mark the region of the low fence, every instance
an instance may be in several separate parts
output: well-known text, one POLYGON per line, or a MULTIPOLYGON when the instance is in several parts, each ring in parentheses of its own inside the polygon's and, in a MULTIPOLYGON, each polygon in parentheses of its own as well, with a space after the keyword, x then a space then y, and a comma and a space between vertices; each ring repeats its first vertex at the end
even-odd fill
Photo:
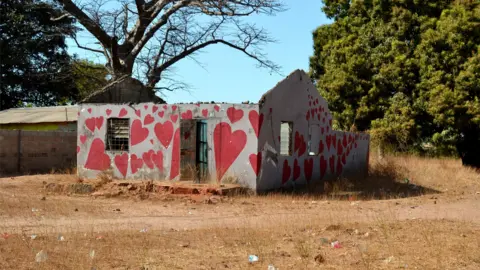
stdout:
POLYGON ((11 130, 0 130, 0 174, 6 175, 11 174, 43 173, 55 170, 71 168, 76 167, 76 156, 77 132, 65 131, 33 131, 11 130))

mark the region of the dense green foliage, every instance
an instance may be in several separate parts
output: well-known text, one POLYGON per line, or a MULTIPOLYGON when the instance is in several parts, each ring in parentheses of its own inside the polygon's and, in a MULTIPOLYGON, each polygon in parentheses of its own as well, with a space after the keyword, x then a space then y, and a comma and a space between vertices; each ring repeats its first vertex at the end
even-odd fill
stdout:
POLYGON ((324 12, 335 22, 320 26, 314 33, 314 54, 310 60, 310 72, 322 96, 326 98, 335 117, 335 127, 346 130, 354 126, 361 131, 369 130, 379 142, 393 146, 396 150, 411 151, 426 151, 426 145, 431 145, 435 154, 448 155, 456 152, 470 165, 480 166, 480 58, 480 0, 453 1, 449 0, 324 0, 324 12), (476 161, 472 161, 475 154, 477 150, 476 161))
POLYGON ((73 79, 74 85, 78 94, 79 101, 85 98, 89 95, 105 86, 107 83, 108 70, 106 69, 104 65, 99 64, 86 60, 81 60, 75 59, 72 63, 71 68, 70 75, 73 79))
POLYGON ((0 67, 1 73, 0 90, 0 109, 33 105, 39 106, 44 105, 59 105, 76 101, 79 95, 75 80, 80 78, 74 76, 76 68, 72 59, 67 53, 66 38, 75 33, 74 20, 66 17, 56 20, 63 12, 45 2, 34 0, 5 0, 0 3, 0 67))

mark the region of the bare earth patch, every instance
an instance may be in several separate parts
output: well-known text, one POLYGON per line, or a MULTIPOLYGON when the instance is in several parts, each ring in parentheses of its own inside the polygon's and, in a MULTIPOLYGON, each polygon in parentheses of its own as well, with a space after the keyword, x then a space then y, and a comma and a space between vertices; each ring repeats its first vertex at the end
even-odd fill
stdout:
POLYGON ((264 196, 221 196, 208 194, 180 195, 151 192, 141 192, 138 188, 115 196, 93 196, 89 193, 81 195, 70 192, 69 185, 73 183, 90 184, 105 192, 110 183, 104 183, 99 187, 94 180, 81 182, 73 175, 41 175, 0 178, 0 269, 267 269, 268 265, 283 269, 480 269, 480 173, 461 167, 460 161, 403 157, 392 157, 382 163, 372 162, 371 175, 367 182, 341 185, 334 183, 329 195, 315 195, 271 194, 264 196), (355 193, 362 190, 362 196, 339 200, 334 195, 345 191, 355 193), (45 183, 55 183, 64 188, 56 191, 45 189, 45 183), (248 255, 258 255, 259 262, 248 263, 248 255))

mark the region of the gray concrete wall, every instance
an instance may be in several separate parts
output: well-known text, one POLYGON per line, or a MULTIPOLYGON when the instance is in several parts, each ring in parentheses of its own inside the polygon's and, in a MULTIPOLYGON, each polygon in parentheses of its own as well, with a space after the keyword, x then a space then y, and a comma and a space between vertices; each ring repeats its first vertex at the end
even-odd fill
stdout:
POLYGON ((362 178, 366 175, 368 167, 369 135, 348 133, 332 130, 331 126, 332 116, 328 108, 326 101, 322 98, 306 73, 300 70, 296 70, 267 93, 260 102, 260 118, 263 118, 258 144, 261 157, 261 168, 257 183, 257 191, 265 191, 285 187, 310 184, 319 185, 326 180, 333 180, 340 176, 353 178, 358 177, 362 178), (292 155, 280 155, 280 126, 282 121, 289 121, 293 122, 292 142, 294 151, 292 155), (309 155, 310 151, 314 151, 315 155, 309 155))
POLYGON ((53 169, 70 169, 76 167, 76 155, 75 151, 77 138, 77 132, 49 131, 33 131, 11 130, 0 130, 0 174, 9 174, 30 173, 49 172, 53 169))
POLYGON ((100 172, 110 170, 116 178, 170 180, 179 180, 181 171, 180 164, 180 142, 182 134, 180 134, 180 121, 191 119, 203 119, 207 121, 208 161, 209 165, 210 181, 221 183, 233 176, 241 185, 256 189, 256 154, 258 146, 257 134, 255 131, 258 127, 258 105, 242 104, 167 104, 142 103, 131 106, 127 105, 97 104, 83 104, 80 109, 78 124, 78 151, 77 160, 79 177, 94 178, 100 172), (130 147, 129 152, 117 152, 105 151, 106 123, 109 117, 129 118, 130 127, 130 147))

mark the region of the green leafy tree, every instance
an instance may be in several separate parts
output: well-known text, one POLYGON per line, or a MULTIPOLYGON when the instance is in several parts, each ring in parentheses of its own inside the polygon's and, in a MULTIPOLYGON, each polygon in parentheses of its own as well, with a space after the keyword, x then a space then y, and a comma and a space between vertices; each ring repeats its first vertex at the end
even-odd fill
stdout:
POLYGON ((79 60, 77 59, 72 62, 70 69, 71 74, 79 99, 81 100, 85 98, 89 95, 100 89, 105 86, 108 82, 107 78, 108 74, 108 70, 103 65, 99 64, 86 60, 79 60))
POLYGON ((407 0, 400 1, 384 0, 359 1, 339 0, 324 0, 324 13, 335 21, 331 24, 321 26, 313 33, 314 43, 314 53, 310 60, 310 72, 321 94, 327 99, 336 119, 335 127, 347 130, 354 124, 358 130, 365 131, 373 128, 372 132, 377 138, 402 150, 413 148, 420 150, 425 143, 433 144, 438 154, 448 154, 456 150, 466 164, 480 166, 480 161, 465 152, 465 145, 470 145, 470 149, 477 147, 479 122, 478 61, 480 39, 480 18, 478 1, 428 0, 423 1, 407 0))
POLYGON ((70 61, 65 40, 68 35, 75 33, 74 20, 67 17, 51 20, 61 14, 60 10, 47 3, 35 0, 5 0, 0 2, 0 68, 1 72, 0 85, 0 110, 27 104, 40 105, 53 105, 62 104, 77 99, 72 79, 65 75, 69 68, 70 61))

